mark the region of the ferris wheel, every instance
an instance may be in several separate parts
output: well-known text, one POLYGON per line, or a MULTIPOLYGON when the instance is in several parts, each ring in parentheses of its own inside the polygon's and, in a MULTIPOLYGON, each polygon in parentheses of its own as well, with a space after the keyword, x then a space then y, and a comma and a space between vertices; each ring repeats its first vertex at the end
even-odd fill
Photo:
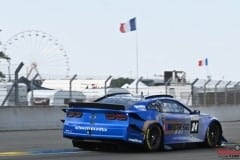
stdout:
MULTIPOLYGON (((2 46, 2 51, 12 59, 8 63, 8 68, 9 72, 13 73, 15 68, 22 62, 25 64, 21 72, 21 75, 29 79, 35 75, 38 74, 42 79, 46 79, 55 77, 68 78, 70 69, 69 64, 69 59, 67 54, 62 44, 51 35, 45 32, 40 31, 36 30, 27 30, 29 31, 20 32, 14 35, 5 42, 2 46)), ((9 73, 9 77, 11 74, 9 73)))

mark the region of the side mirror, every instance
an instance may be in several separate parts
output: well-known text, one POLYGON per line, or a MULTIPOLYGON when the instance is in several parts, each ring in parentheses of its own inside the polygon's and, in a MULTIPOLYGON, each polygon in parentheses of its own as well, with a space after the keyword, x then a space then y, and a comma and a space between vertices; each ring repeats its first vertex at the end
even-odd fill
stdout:
POLYGON ((193 110, 192 114, 196 114, 199 115, 200 114, 200 110, 193 110))

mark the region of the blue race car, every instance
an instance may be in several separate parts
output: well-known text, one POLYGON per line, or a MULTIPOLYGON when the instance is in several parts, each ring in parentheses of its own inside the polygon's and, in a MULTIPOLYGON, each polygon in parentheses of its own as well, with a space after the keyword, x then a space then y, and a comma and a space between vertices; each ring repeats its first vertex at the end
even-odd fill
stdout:
POLYGON ((107 95, 89 103, 70 103, 69 108, 65 110, 66 114, 66 117, 64 121, 63 136, 66 138, 72 139, 73 146, 86 149, 93 146, 104 143, 119 144, 122 142, 125 144, 129 143, 138 144, 144 147, 145 150, 150 151, 156 151, 162 149, 165 145, 169 146, 177 144, 202 143, 210 147, 215 147, 222 144, 223 136, 223 132, 221 124, 215 117, 205 114, 200 114, 200 111, 196 110, 192 110, 175 99, 171 96, 167 95, 157 95, 146 97, 135 96, 128 93, 119 93, 117 94, 107 95))

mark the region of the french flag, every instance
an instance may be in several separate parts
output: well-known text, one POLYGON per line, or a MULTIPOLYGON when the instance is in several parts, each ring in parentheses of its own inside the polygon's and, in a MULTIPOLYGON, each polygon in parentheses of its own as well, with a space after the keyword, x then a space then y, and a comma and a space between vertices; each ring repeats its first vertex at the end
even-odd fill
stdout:
POLYGON ((124 23, 120 23, 120 32, 124 33, 132 31, 135 31, 136 29, 136 17, 133 18, 129 20, 129 21, 124 23))
POLYGON ((203 59, 205 60, 200 60, 198 61, 198 65, 199 67, 204 66, 208 66, 208 58, 203 59))

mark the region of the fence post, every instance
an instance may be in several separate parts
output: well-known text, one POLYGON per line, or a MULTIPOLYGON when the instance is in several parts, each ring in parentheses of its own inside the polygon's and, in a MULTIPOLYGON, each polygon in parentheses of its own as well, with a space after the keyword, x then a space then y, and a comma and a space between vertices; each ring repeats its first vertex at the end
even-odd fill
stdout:
POLYGON ((111 74, 105 81, 104 86, 104 92, 106 96, 107 93, 107 82, 112 78, 111 74))
POLYGON ((206 99, 207 101, 206 92, 206 88, 207 84, 212 80, 210 79, 208 79, 204 84, 204 89, 203 87, 204 91, 203 95, 204 93, 203 98, 203 104, 205 107, 207 103, 206 99))
POLYGON ((18 80, 18 74, 22 68, 24 64, 22 61, 18 66, 16 70, 15 71, 15 106, 19 105, 19 95, 18 80))
POLYGON ((77 76, 77 74, 76 74, 70 79, 69 86, 69 102, 73 101, 72 100, 72 82, 77 76))
POLYGON ((140 81, 141 81, 143 77, 141 76, 136 82, 136 94, 138 94, 138 86, 140 81))
POLYGON ((218 103, 217 91, 217 87, 222 81, 223 80, 219 80, 215 85, 214 92, 215 92, 214 95, 215 95, 214 100, 215 105, 219 104, 218 103))
POLYGON ((229 81, 225 86, 225 91, 224 89, 225 97, 225 104, 227 104, 227 99, 228 101, 227 94, 227 86, 230 85, 231 81, 229 81))
MULTIPOLYGON (((191 84, 191 90, 192 102, 191 101, 193 107, 194 102, 193 104, 194 100, 194 86, 197 82, 199 79, 197 77, 191 84)), ((195 104, 196 106, 196 103, 195 104)))
POLYGON ((239 80, 234 86, 234 104, 237 105, 237 99, 238 89, 240 82, 239 80))
POLYGON ((16 82, 14 82, 7 94, 4 99, 1 105, 2 106, 4 106, 6 102, 12 91, 14 87, 16 82))
POLYGON ((30 87, 31 93, 30 104, 33 105, 33 99, 34 95, 33 94, 33 82, 37 77, 38 75, 39 77, 39 73, 36 73, 35 75, 30 82, 30 87))
POLYGON ((172 80, 170 77, 165 83, 165 93, 167 96, 168 92, 168 86, 172 80))

